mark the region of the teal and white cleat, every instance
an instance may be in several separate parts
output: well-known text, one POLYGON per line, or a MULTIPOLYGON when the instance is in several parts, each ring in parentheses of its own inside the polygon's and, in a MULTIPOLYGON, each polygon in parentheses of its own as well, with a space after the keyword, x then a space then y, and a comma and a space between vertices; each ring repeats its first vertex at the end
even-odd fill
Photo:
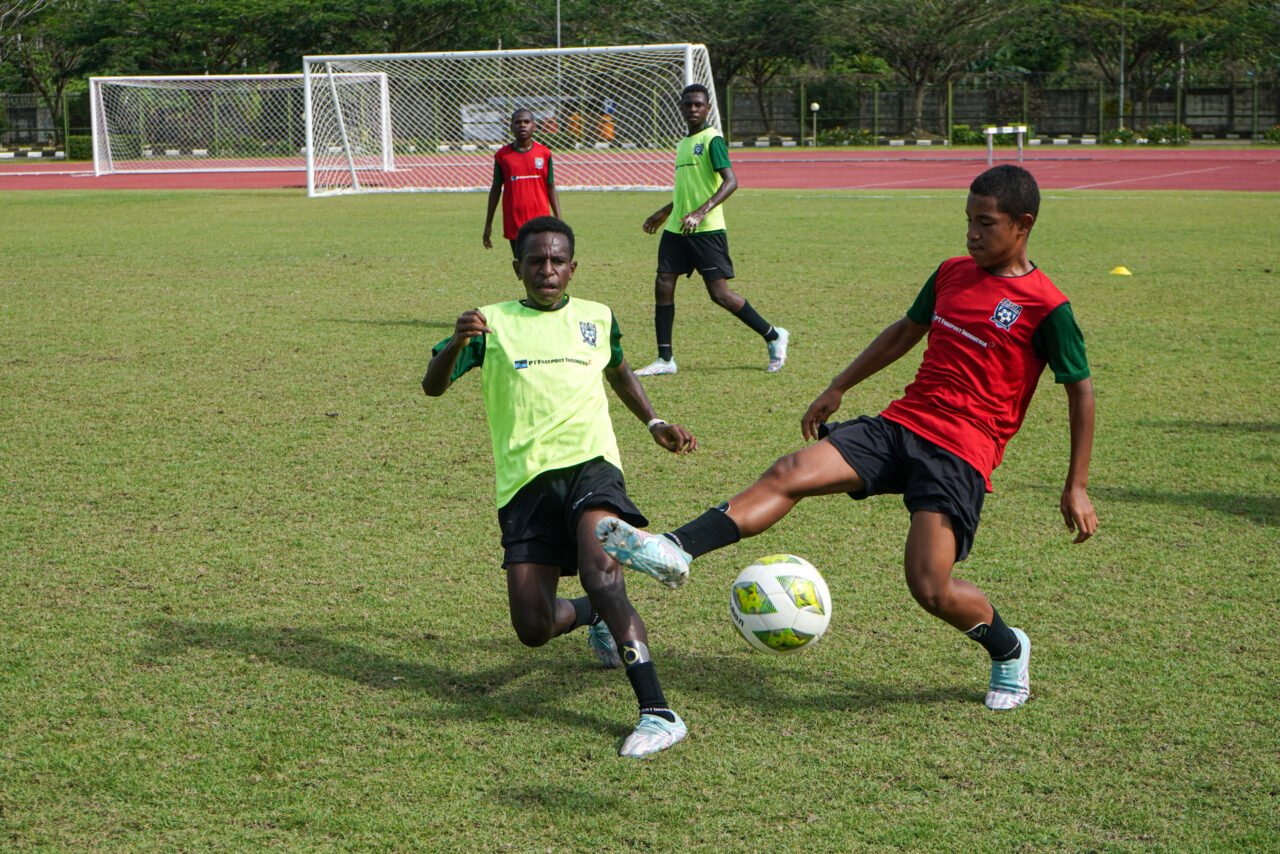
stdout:
POLYGON ((607 554, 620 563, 634 570, 650 575, 666 586, 673 589, 680 587, 687 581, 691 556, 678 547, 666 537, 645 532, 616 517, 606 517, 597 524, 595 534, 607 554))
POLYGON ((1011 629, 1020 642, 1021 650, 1018 658, 1001 662, 993 661, 989 689, 985 699, 985 705, 992 710, 1009 710, 1021 706, 1028 700, 1030 692, 1029 673, 1029 662, 1031 647, 1028 636, 1020 628, 1011 629))
POLYGON ((778 372, 786 363, 789 338, 789 333, 786 329, 775 327, 778 337, 773 341, 766 342, 768 347, 769 361, 766 372, 778 372))
POLYGON ((587 636, 588 645, 603 667, 611 669, 621 667, 622 663, 615 640, 605 623, 602 621, 588 627, 587 636))
POLYGON ((685 738, 687 734, 687 726, 677 714, 674 723, 660 716, 652 714, 642 714, 635 730, 627 737, 619 751, 621 756, 641 758, 671 747, 685 738))
POLYGON ((659 358, 650 364, 639 369, 634 372, 637 377, 644 377, 664 375, 672 375, 677 373, 678 369, 674 358, 668 360, 659 358))

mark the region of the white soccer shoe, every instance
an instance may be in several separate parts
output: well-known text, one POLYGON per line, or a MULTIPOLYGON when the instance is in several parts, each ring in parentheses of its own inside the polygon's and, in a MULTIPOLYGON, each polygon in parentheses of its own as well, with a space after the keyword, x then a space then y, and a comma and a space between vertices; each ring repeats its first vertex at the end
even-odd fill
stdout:
POLYGON ((775 340, 766 342, 769 355, 768 372, 778 372, 784 365, 786 361, 789 338, 789 333, 785 328, 775 327, 778 336, 775 340))
POLYGON ((985 699, 985 705, 992 710, 1010 710, 1021 706, 1028 700, 1030 691, 1029 674, 1029 662, 1031 647, 1028 636, 1021 629, 1013 628, 1013 632, 1020 642, 1021 650, 1018 658, 1000 662, 993 661, 992 665, 989 689, 985 699))
POLYGON ((596 525, 595 534, 607 554, 624 566, 651 576, 666 586, 673 589, 680 587, 687 581, 692 557, 666 537, 645 532, 616 517, 605 517, 596 525))
POLYGON ((671 747, 685 738, 687 734, 687 726, 677 714, 674 723, 660 716, 652 714, 642 714, 636 728, 624 741, 619 752, 622 757, 641 758, 671 747))
POLYGON ((642 377, 673 374, 677 374, 677 365, 674 359, 666 360, 659 358, 650 364, 635 371, 635 376, 642 377))

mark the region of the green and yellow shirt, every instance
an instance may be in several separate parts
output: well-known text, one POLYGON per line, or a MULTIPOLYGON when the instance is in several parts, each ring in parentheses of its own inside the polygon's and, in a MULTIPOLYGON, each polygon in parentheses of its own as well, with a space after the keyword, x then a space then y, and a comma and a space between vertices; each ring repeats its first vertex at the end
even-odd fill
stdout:
MULTIPOLYGON (((583 299, 568 298, 556 311, 539 311, 514 301, 480 307, 491 332, 472 339, 459 356, 450 379, 455 380, 473 368, 481 368, 482 392, 487 414, 495 464, 497 507, 504 507, 524 485, 545 471, 570 467, 601 457, 621 469, 620 456, 610 420, 602 371, 622 364, 621 334, 610 307, 583 299)), ((439 353, 451 339, 446 339, 434 347, 433 355, 439 353)))
MULTIPOLYGON (((677 145, 672 210, 664 230, 681 234, 681 221, 685 216, 705 203, 724 182, 718 171, 731 166, 726 143, 720 131, 709 125, 697 133, 683 138, 677 145)), ((710 211, 699 225, 695 233, 725 231, 723 205, 718 205, 710 211)))

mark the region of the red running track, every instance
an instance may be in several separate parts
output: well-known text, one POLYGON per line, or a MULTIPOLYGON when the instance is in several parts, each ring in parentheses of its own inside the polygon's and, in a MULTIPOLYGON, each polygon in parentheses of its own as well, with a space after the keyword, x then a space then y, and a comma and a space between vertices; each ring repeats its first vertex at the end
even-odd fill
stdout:
MULTIPOLYGON (((1280 191, 1280 148, 1103 149, 1076 145, 1026 149, 1023 162, 1044 189, 1193 190, 1280 191)), ((741 186, 753 188, 820 190, 963 189, 987 165, 984 149, 769 149, 732 149, 731 154, 741 186)), ((92 176, 86 163, 0 161, 0 190, 195 189, 304 189, 306 177, 300 172, 158 174, 92 176)), ((1017 162, 1011 149, 997 150, 996 163, 1017 162)))

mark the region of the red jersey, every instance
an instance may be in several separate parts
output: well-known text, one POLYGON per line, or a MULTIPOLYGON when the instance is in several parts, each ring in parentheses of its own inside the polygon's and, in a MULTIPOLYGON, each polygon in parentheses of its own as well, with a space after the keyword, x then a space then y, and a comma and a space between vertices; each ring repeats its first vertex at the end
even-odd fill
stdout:
POLYGON ((530 219, 552 214, 547 187, 553 183, 553 176, 550 149, 534 140, 529 150, 523 152, 516 150, 512 144, 504 145, 495 155, 495 177, 501 176, 502 184, 503 231, 505 239, 512 240, 517 237, 520 227, 530 219))
POLYGON ((915 379, 882 414, 968 462, 983 475, 990 492, 992 471, 1000 464, 1006 444, 1020 428, 1045 365, 1052 361, 1058 382, 1077 382, 1090 376, 1082 340, 1066 298, 1038 268, 1020 277, 993 276, 966 256, 943 261, 907 315, 914 322, 931 324, 926 349, 915 379))

